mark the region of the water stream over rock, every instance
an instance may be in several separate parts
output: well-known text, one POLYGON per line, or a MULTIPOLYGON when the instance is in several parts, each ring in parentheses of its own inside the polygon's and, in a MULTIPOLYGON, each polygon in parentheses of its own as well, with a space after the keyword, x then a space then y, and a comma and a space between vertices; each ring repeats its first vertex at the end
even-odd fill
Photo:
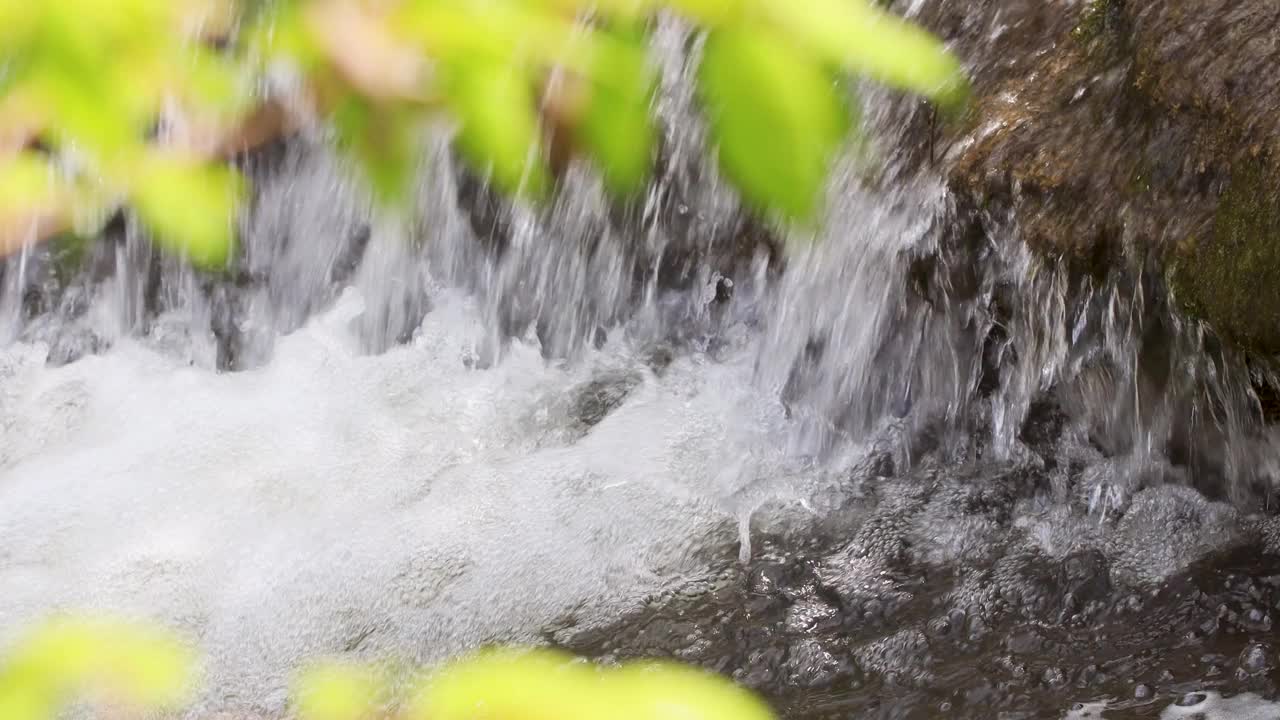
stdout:
MULTIPOLYGON (((575 170, 551 209, 512 208, 455 165, 442 134, 424 161, 416 214, 374 218, 338 163, 305 139, 254 159, 258 196, 242 221, 243 255, 229 278, 204 277, 161 255, 125 220, 87 249, 54 244, 5 262, 0 278, 0 647, 30 621, 60 608, 112 611, 164 621, 191 635, 208 652, 208 688, 201 710, 281 714, 289 669, 315 653, 434 661, 487 642, 552 643, 599 659, 662 655, 704 664, 763 691, 787 718, 1280 717, 1280 666, 1272 626, 1280 612, 1280 525, 1272 518, 1277 456, 1246 366, 1173 310, 1156 274, 1128 266, 1089 276, 1036 256, 1022 243, 1016 219, 967 209, 931 174, 875 177, 851 158, 833 177, 830 212, 817 239, 785 234, 745 217, 706 164, 686 73, 694 44, 672 23, 654 39, 667 84, 658 111, 667 126, 661 176, 644 202, 613 208, 589 172, 575 170)), ((894 109, 872 94, 868 116, 888 139, 894 109)), ((893 142, 886 140, 880 156, 893 168, 893 142)))

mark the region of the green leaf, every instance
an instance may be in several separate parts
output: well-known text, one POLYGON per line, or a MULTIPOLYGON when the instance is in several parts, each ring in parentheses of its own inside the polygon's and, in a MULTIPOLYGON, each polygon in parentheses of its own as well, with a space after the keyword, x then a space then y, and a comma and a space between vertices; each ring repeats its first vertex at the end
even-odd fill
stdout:
POLYGON ((925 94, 948 108, 963 103, 968 91, 967 80, 959 63, 937 38, 921 28, 878 9, 865 0, 806 0, 802 3, 791 0, 757 0, 764 15, 800 43, 848 71, 864 75, 891 86, 925 94))
POLYGON ((740 18, 749 5, 754 4, 754 0, 666 0, 667 4, 673 9, 687 16, 696 22, 704 26, 713 28, 730 23, 734 20, 740 18))
POLYGON ((514 56, 521 32, 512 22, 513 14, 506 3, 485 4, 483 11, 463 4, 446 2, 417 2, 404 4, 396 14, 393 25, 402 37, 421 46, 424 51, 444 63, 452 65, 487 63, 510 60, 514 56))
POLYGON ((41 11, 24 0, 0 0, 0 55, 6 60, 27 52, 34 32, 38 26, 42 15, 41 11))
POLYGON ((296 64, 301 70, 314 71, 322 61, 322 54, 309 32, 298 0, 254 0, 249 9, 249 17, 245 18, 247 26, 243 32, 244 44, 248 49, 247 56, 257 63, 264 63, 284 59, 296 64))
POLYGON ((238 68, 225 58, 205 49, 196 49, 181 57, 183 64, 179 77, 181 81, 180 90, 193 102, 195 109, 203 113, 227 116, 246 111, 251 103, 250 93, 238 74, 238 68))
POLYGON ((46 623, 27 638, 13 651, 0 682, 0 706, 6 701, 40 707, 42 694, 46 700, 66 700, 70 692, 107 690, 119 698, 140 708, 176 708, 188 697, 193 678, 194 659, 189 649, 175 637, 143 626, 103 619, 81 618, 57 618, 46 623), (6 688, 16 687, 27 689, 28 697, 4 697, 6 688))
POLYGON ((645 720, 661 718, 696 718, 700 720, 775 720, 772 711, 757 695, 724 677, 699 669, 668 662, 638 662, 612 671, 606 676, 603 691, 616 710, 612 713, 613 720, 645 720))
POLYGON ((603 79, 594 83, 586 109, 575 130, 575 141, 594 158, 610 191, 619 195, 633 194, 644 187, 652 168, 656 134, 651 117, 651 104, 656 83, 642 44, 621 37, 601 34, 592 76, 603 79))
POLYGON ((600 720, 775 720, 772 712, 758 696, 721 676, 671 663, 643 663, 611 667, 586 664, 554 650, 487 650, 451 663, 425 681, 405 709, 404 720, 600 720))
POLYGON ((408 3, 391 23, 401 37, 419 46, 425 53, 451 67, 477 67, 483 65, 506 65, 531 71, 555 67, 568 69, 589 76, 596 53, 596 32, 574 20, 576 14, 540 7, 536 0, 500 0, 494 2, 474 3, 424 2, 408 3))
POLYGON ((55 715, 58 708, 48 692, 44 692, 42 688, 34 688, 27 684, 0 681, 0 716, 8 720, 47 720, 55 715))
POLYGON ((234 225, 235 215, 245 188, 244 180, 236 171, 226 166, 205 164, 173 158, 153 158, 147 161, 133 186, 133 203, 145 223, 156 233, 157 239, 163 246, 186 254, 195 265, 208 269, 225 266, 234 248, 234 225))
POLYGON ((60 145, 74 144, 93 153, 95 159, 118 158, 141 144, 142 137, 141 128, 121 102, 122 96, 114 93, 115 89, 106 77, 45 67, 30 80, 31 92, 49 113, 53 140, 60 145))
POLYGON ((11 157, 0 160, 0 216, 42 208, 54 200, 57 194, 59 183, 57 175, 44 157, 35 152, 25 151, 11 157))
POLYGON ((368 668, 352 665, 325 663, 310 666, 301 673, 297 681, 295 693, 298 715, 301 720, 362 720, 373 717, 382 687, 377 675, 368 668))
POLYGON ((543 197, 550 185, 540 146, 540 131, 535 99, 529 79, 517 67, 483 64, 471 66, 454 66, 448 73, 446 84, 446 101, 459 125, 456 141, 465 158, 481 172, 488 174, 495 185, 505 192, 535 198, 543 197))
POLYGON ((597 672, 590 666, 575 662, 572 657, 553 650, 535 650, 525 651, 500 649, 482 651, 469 657, 454 661, 432 676, 415 694, 404 714, 406 720, 512 720, 519 718, 529 720, 555 720, 609 718, 617 708, 602 703, 597 672))
MULTIPOLYGON (((637 20, 659 8, 663 4, 658 0, 596 0, 590 4, 593 12, 608 18, 629 21, 637 20)), ((571 17, 583 9, 583 0, 526 0, 526 4, 571 17)), ((708 0, 718 4, 724 0, 708 0)))
POLYGON ((413 115, 406 109, 372 104, 363 98, 353 94, 348 96, 336 107, 331 119, 340 141, 356 161, 368 181, 377 201, 387 206, 396 206, 404 201, 410 187, 418 156, 418 136, 413 115))
POLYGON ((708 35, 698 79, 710 130, 717 145, 720 168, 735 185, 747 203, 762 211, 776 211, 794 221, 808 221, 814 216, 832 159, 847 135, 850 121, 847 109, 838 95, 834 79, 818 59, 797 49, 760 27, 732 27, 715 30, 708 35))

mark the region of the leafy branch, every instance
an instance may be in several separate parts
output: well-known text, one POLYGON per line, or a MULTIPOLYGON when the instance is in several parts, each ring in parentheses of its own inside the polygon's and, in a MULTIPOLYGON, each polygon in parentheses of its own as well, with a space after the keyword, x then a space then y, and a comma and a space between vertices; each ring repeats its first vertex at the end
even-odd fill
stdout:
POLYGON ((223 266, 233 250, 233 217, 248 185, 222 158, 309 121, 283 112, 268 113, 253 89, 269 68, 284 65, 301 78, 310 115, 329 125, 381 204, 404 203, 424 125, 444 116, 456 127, 455 143, 465 159, 505 192, 537 202, 552 193, 560 145, 593 161, 611 193, 624 197, 644 189, 653 165, 657 135, 651 110, 658 79, 647 55, 647 33, 657 12, 675 12, 707 35, 697 75, 698 93, 720 169, 750 207, 795 222, 811 221, 819 212, 821 191, 833 159, 855 124, 845 77, 859 75, 954 106, 964 100, 967 84, 957 61, 928 33, 862 0, 279 0, 251 11, 231 0, 0 0, 0 255, 48 232, 41 227, 91 226, 117 204, 130 204, 161 243, 205 267, 223 266))
MULTIPOLYGON (((399 693, 376 667, 336 661, 315 662, 303 668, 295 678, 292 708, 299 720, 448 720, 562 718, 629 720, 663 720, 674 717, 708 720, 772 720, 772 713, 757 696, 721 677, 672 663, 644 662, 612 667, 589 664, 550 650, 486 650, 454 661, 401 686, 399 693)), ((98 618, 61 617, 37 627, 0 660, 0 716, 8 720, 52 720, 76 697, 87 699, 112 717, 180 711, 194 692, 197 664, 195 655, 174 636, 151 627, 98 618)))

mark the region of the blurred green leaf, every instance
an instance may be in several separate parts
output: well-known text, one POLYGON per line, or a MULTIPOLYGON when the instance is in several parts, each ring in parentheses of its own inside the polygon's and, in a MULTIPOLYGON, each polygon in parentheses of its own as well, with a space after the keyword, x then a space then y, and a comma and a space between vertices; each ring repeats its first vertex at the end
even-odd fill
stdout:
POLYGON ((0 716, 6 720, 50 720, 55 714, 55 703, 50 694, 28 684, 20 684, 14 681, 0 681, 0 716))
POLYGON ((407 720, 502 720, 518 718, 522 720, 552 720, 605 718, 612 716, 598 692, 598 675, 593 667, 574 662, 572 657, 555 651, 489 650, 451 663, 429 679, 408 707, 407 720))
POLYGON ((186 254, 195 265, 209 269, 225 266, 234 248, 234 219, 246 185, 235 169, 219 165, 207 165, 196 161, 164 157, 149 157, 133 186, 132 198, 140 216, 155 233, 159 242, 173 250, 186 254))
POLYGON ((406 4, 398 11, 393 24, 400 36, 415 42, 428 54, 449 66, 486 64, 510 61, 516 51, 522 30, 511 23, 512 14, 505 11, 508 3, 502 2, 480 7, 471 7, 464 3, 427 1, 406 4))
POLYGON ((670 718, 695 718, 699 720, 773 720, 773 713, 765 703, 753 693, 721 676, 698 669, 667 662, 642 662, 609 671, 603 693, 615 710, 609 716, 615 720, 652 720, 670 718))
MULTIPOLYGON (((519 68, 531 74, 555 69, 574 73, 624 93, 628 88, 611 86, 616 77, 608 73, 614 69, 610 63, 601 64, 601 58, 617 54, 618 39, 579 22, 576 13, 568 13, 554 0, 547 6, 540 0, 499 0, 481 4, 433 1, 408 3, 392 22, 399 34, 420 46, 422 50, 451 68, 502 65, 519 68)), ((583 7, 579 1, 575 8, 580 11, 583 7)))
POLYGON ((51 126, 51 138, 60 146, 74 146, 82 151, 89 151, 96 160, 119 157, 141 144, 141 127, 134 124, 133 119, 118 100, 121 95, 110 95, 116 90, 99 78, 87 78, 83 75, 43 67, 41 72, 30 80, 32 94, 40 100, 46 110, 51 126))
POLYGON ((576 128, 576 142, 594 158, 610 191, 619 195, 632 194, 642 189, 651 172, 656 138, 651 113, 651 103, 657 82, 648 63, 642 36, 627 37, 602 34, 594 65, 594 76, 604 79, 593 83, 584 113, 576 128))
POLYGON ((457 144, 466 159, 481 173, 487 173, 494 184, 503 191, 532 198, 542 197, 551 186, 540 146, 540 128, 530 81, 520 69, 505 65, 478 65, 450 67, 446 81, 446 101, 458 124, 457 144))
POLYGON ((299 676, 295 688, 299 720, 360 720, 371 717, 382 689, 377 675, 368 668, 347 664, 323 663, 309 666, 299 676))
POLYGON ((585 663, 563 653, 546 650, 511 650, 489 650, 453 662, 429 678, 407 708, 406 720, 669 720, 774 720, 771 710, 754 694, 717 675, 671 663, 652 663, 607 667, 585 663))
MULTIPOLYGON (((0 181, 17 188, 6 202, 43 199, 36 193, 55 188, 63 205, 94 205, 127 192, 164 242, 188 251, 197 262, 217 265, 230 253, 230 218, 215 213, 234 207, 240 185, 231 171, 205 169, 195 160, 155 165, 148 139, 162 105, 173 98, 196 113, 192 127, 229 125, 248 111, 248 70, 261 70, 268 59, 295 63, 383 204, 403 203, 417 162, 422 107, 435 105, 438 90, 458 127, 457 145, 462 155, 502 191, 540 198, 552 185, 544 156, 541 109, 571 131, 573 148, 590 156, 615 195, 640 191, 651 169, 656 141, 651 105, 656 82, 646 58, 645 26, 659 10, 679 13, 710 33, 698 83, 724 172, 751 206, 797 220, 812 219, 833 157, 851 122, 834 84, 836 73, 856 73, 957 106, 968 88, 960 65, 937 38, 865 0, 409 0, 397 3, 360 3, 358 14, 328 13, 318 28, 313 0, 239 0, 248 24, 227 53, 190 42, 200 17, 223 33, 233 14, 222 0, 0 0, 0 100, 9 134, 20 139, 29 125, 50 145, 60 167, 67 158, 76 171, 41 190, 31 177, 0 181), (538 91, 555 72, 568 79, 565 106, 538 108, 538 91), (182 193, 166 189, 156 176, 172 175, 182 193), (370 91, 388 77, 399 94, 370 91), (368 32, 358 33, 343 18, 356 17, 368 32), (386 67, 412 68, 406 80, 386 67), (213 218, 210 230, 197 230, 199 219, 213 218), (368 62, 352 65, 347 49, 368 62), (362 94, 384 98, 374 106, 362 94)), ((353 8, 334 0, 329 9, 353 8)))
POLYGON ((305 24, 299 0, 257 1, 246 19, 247 27, 242 33, 250 59, 256 62, 268 62, 282 60, 293 62, 303 71, 314 71, 321 60, 321 53, 305 24))
MULTIPOLYGON (((590 4, 592 10, 604 17, 615 20, 632 21, 637 20, 657 9, 661 3, 656 0, 595 0, 590 4)), ((571 16, 583 10, 583 0, 529 0, 527 4, 567 16, 571 16)), ((721 3, 727 0, 705 0, 714 3, 721 3)))
POLYGON ((864 75, 897 88, 921 93, 949 107, 964 101, 968 88, 967 80, 959 63, 937 38, 921 28, 876 8, 866 0, 757 0, 764 14, 803 45, 809 47, 848 71, 864 75))
POLYGON ((735 20, 741 20, 747 14, 750 6, 755 0, 667 0, 665 4, 706 27, 713 28, 728 24, 735 20))
POLYGON ((429 0, 424 2, 408 3, 392 22, 397 32, 450 69, 507 66, 531 73, 556 67, 589 76, 595 52, 595 33, 575 22, 574 16, 549 12, 534 0, 496 0, 484 3, 465 3, 429 0))
POLYGON ((248 110, 252 99, 239 74, 239 68, 225 58, 201 48, 184 56, 176 80, 177 90, 191 102, 195 111, 205 116, 212 115, 224 117, 242 113, 248 110))
POLYGON ((30 151, 20 153, 8 158, 0 158, 0 217, 17 212, 23 212, 49 204, 56 196, 58 184, 57 176, 45 157, 30 151))
POLYGON ((368 181, 377 201, 386 205, 393 205, 403 202, 407 195, 418 158, 417 128, 414 116, 404 108, 375 105, 356 95, 348 95, 335 109, 331 118, 340 142, 356 161, 368 181))
POLYGON ((849 131, 849 115, 836 90, 835 81, 819 60, 761 29, 750 27, 726 27, 709 34, 699 72, 699 86, 721 168, 749 204, 763 211, 777 211, 792 220, 807 221, 814 216, 832 159, 849 131))
POLYGON ((0 706, 6 705, 20 712, 47 711, 55 700, 65 700, 74 692, 105 691, 138 707, 153 708, 177 707, 188 695, 191 687, 194 662, 188 649, 167 633, 127 623, 99 619, 58 618, 36 629, 10 656, 0 676, 0 706))
POLYGON ((36 29, 40 20, 40 12, 32 12, 28 3, 23 0, 0 0, 0 93, 7 91, 21 75, 26 66, 30 63, 31 48, 36 29))
MULTIPOLYGON (((302 668, 293 685, 294 710, 299 720, 371 720, 384 717, 386 705, 402 700, 399 718, 414 720, 774 720, 769 707, 754 694, 724 677, 673 663, 645 662, 614 667, 591 664, 557 650, 489 649, 447 663, 401 695, 377 667, 343 662, 318 662, 302 668)), ((131 711, 177 711, 193 690, 195 658, 174 636, 150 627, 91 617, 56 618, 40 626, 7 654, 0 669, 0 718, 7 720, 53 720, 66 702, 79 693, 123 701, 131 711)))

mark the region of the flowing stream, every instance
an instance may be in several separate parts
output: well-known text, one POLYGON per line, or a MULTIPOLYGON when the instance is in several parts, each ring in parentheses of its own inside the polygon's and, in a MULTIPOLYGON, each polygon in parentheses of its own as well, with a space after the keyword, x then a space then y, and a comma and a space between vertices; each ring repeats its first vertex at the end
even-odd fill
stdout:
POLYGON ((701 160, 704 144, 692 111, 682 30, 664 25, 654 44, 668 84, 657 109, 667 128, 664 172, 647 199, 619 213, 587 171, 574 170, 554 207, 540 212, 500 204, 456 168, 440 132, 425 155, 415 214, 373 217, 338 162, 306 140, 259 158, 256 205, 242 218, 243 258, 230 278, 205 278, 154 252, 138 229, 122 221, 88 249, 51 245, 6 261, 0 274, 0 648, 34 620, 61 609, 103 611, 164 621, 195 639, 206 654, 207 692, 195 716, 230 709, 274 718, 285 711, 288 672, 306 657, 335 654, 430 663, 487 643, 552 643, 602 660, 657 654, 704 664, 763 691, 786 717, 1137 717, 1280 718, 1280 672, 1272 626, 1280 606, 1280 531, 1267 515, 1277 456, 1248 373, 1175 315, 1140 271, 1083 279, 1032 256, 1002 219, 962 217, 933 177, 874 182, 853 158, 839 165, 820 237, 785 236, 785 261, 755 242, 731 195, 701 160))

